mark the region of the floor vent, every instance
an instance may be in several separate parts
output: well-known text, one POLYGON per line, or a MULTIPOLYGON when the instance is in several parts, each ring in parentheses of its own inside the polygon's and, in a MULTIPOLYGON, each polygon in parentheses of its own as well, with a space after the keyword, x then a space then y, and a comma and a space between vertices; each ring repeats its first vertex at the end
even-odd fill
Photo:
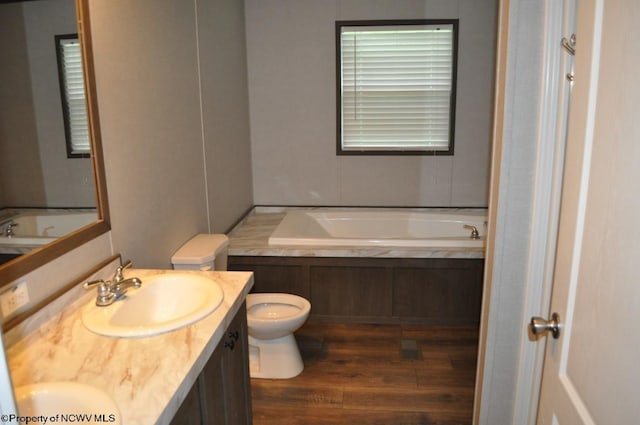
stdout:
POLYGON ((401 339, 400 344, 400 348, 401 358, 405 360, 419 360, 422 358, 420 349, 419 349, 417 341, 412 339, 401 339))

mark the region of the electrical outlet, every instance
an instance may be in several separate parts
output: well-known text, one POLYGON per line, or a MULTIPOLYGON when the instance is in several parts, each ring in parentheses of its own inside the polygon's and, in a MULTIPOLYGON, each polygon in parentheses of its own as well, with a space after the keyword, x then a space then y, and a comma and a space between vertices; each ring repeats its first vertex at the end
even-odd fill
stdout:
POLYGON ((3 317, 7 317, 18 310, 29 302, 29 298, 27 286, 27 281, 22 281, 12 287, 0 295, 0 308, 1 308, 3 317))

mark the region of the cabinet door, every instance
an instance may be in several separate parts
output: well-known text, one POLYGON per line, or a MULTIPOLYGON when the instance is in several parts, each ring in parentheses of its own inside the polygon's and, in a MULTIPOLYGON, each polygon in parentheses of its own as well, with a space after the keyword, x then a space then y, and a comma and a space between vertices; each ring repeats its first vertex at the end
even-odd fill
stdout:
POLYGON ((203 423, 202 420, 202 416, 199 386, 200 378, 193 386, 173 418, 171 425, 190 425, 203 423))
POLYGON ((226 410, 225 399, 224 376, 224 368, 222 359, 224 350, 227 350, 223 347, 224 339, 217 347, 212 356, 204 368, 199 379, 202 383, 201 388, 201 401, 203 408, 203 424, 212 425, 223 425, 227 424, 225 410, 226 410))
POLYGON ((250 381, 248 363, 248 337, 246 317, 246 309, 243 303, 206 365, 173 419, 170 425, 252 425, 252 415, 250 381))
POLYGON ((201 377, 204 383, 201 398, 204 409, 204 423, 216 425, 220 424, 231 425, 248 425, 252 423, 250 383, 248 367, 248 337, 246 319, 246 310, 244 304, 228 328, 210 360, 203 370, 201 377))
POLYGON ((226 412, 227 425, 247 425, 252 424, 252 412, 250 382, 248 362, 248 337, 246 311, 244 304, 228 329, 226 343, 223 339, 222 348, 222 358, 226 412))

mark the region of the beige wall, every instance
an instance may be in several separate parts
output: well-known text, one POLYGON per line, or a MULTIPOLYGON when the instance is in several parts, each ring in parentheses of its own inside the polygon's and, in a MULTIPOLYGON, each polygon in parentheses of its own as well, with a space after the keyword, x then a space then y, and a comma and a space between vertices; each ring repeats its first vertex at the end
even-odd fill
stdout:
POLYGON ((247 38, 254 193, 254 203, 268 205, 393 205, 428 206, 487 206, 487 200, 496 21, 496 0, 405 0, 397 1, 361 0, 246 0, 247 38), (336 121, 334 21, 364 19, 413 19, 418 18, 460 18, 455 155, 451 157, 405 156, 336 156, 336 121))
POLYGON ((205 142, 205 152, 208 202, 210 215, 211 233, 225 233, 253 204, 248 98, 244 11, 243 1, 206 1, 198 0, 198 40, 199 44, 203 119, 203 135, 205 142))
POLYGON ((58 207, 94 207, 96 203, 91 159, 86 158, 67 158, 66 143, 57 62, 54 39, 55 35, 77 33, 75 4, 73 0, 24 2, 27 38, 37 134, 46 196, 46 205, 58 207))
MULTIPOLYGON (((169 268, 171 256, 179 246, 197 233, 224 230, 246 210, 252 197, 250 179, 237 177, 249 161, 248 124, 242 102, 232 109, 226 109, 212 103, 224 101, 216 98, 218 88, 207 83, 215 79, 220 84, 239 88, 236 94, 240 99, 247 87, 243 73, 220 72, 210 64, 213 59, 224 60, 228 52, 215 48, 217 41, 210 38, 211 27, 227 24, 223 13, 214 16, 214 4, 242 15, 242 2, 218 2, 199 0, 197 14, 195 4, 168 0, 145 0, 141 1, 111 0, 107 2, 91 2, 97 83, 111 215, 114 250, 133 260, 137 267, 169 268), (218 132, 218 124, 228 120, 236 126, 218 132), (199 37, 198 24, 205 33, 199 37), (226 168, 235 171, 225 175, 226 168), (199 54, 203 64, 199 70, 199 54), (202 152, 207 152, 206 163, 202 152), (226 164, 222 170, 218 164, 226 164)), ((239 37, 243 35, 243 27, 232 28, 239 37)))
POLYGON ((66 147, 54 36, 60 34, 72 34, 77 32, 74 0, 58 0, 4 4, 0 6, 1 34, 0 49, 3 59, 0 71, 3 83, 0 99, 1 124, 0 129, 0 183, 2 190, 0 206, 71 207, 95 207, 95 196, 90 160, 79 158, 67 159, 66 147))
POLYGON ((22 6, 18 3, 0 4, 0 48, 5 66, 0 66, 0 139, 0 208, 9 206, 18 202, 30 205, 43 201, 45 197, 35 127, 35 122, 26 50, 26 38, 22 6), (33 158, 35 163, 23 163, 22 158, 33 158), (30 183, 21 188, 26 181, 30 183))

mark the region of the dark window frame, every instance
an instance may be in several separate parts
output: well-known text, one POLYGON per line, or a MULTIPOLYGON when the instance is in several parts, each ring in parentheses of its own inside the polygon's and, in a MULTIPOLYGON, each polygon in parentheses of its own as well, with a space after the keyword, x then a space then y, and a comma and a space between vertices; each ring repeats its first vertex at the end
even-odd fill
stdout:
POLYGON ((60 96, 62 107, 65 135, 67 158, 90 158, 92 153, 79 153, 73 151, 71 130, 70 113, 68 102, 66 95, 65 85, 63 59, 64 61, 63 52, 61 46, 60 40, 64 40, 75 39, 79 41, 79 35, 76 33, 72 34, 63 34, 54 36, 55 42, 60 90, 60 96))
POLYGON ((454 156, 455 136, 457 81, 459 26, 459 19, 414 19, 412 20, 359 20, 335 21, 336 83, 336 155, 341 156, 365 155, 382 156, 454 156), (449 128, 449 149, 445 150, 368 150, 343 150, 342 145, 342 105, 341 90, 342 86, 341 75, 341 27, 368 26, 391 26, 414 25, 436 25, 438 24, 449 24, 453 26, 453 36, 451 90, 449 106, 450 117, 449 128))

